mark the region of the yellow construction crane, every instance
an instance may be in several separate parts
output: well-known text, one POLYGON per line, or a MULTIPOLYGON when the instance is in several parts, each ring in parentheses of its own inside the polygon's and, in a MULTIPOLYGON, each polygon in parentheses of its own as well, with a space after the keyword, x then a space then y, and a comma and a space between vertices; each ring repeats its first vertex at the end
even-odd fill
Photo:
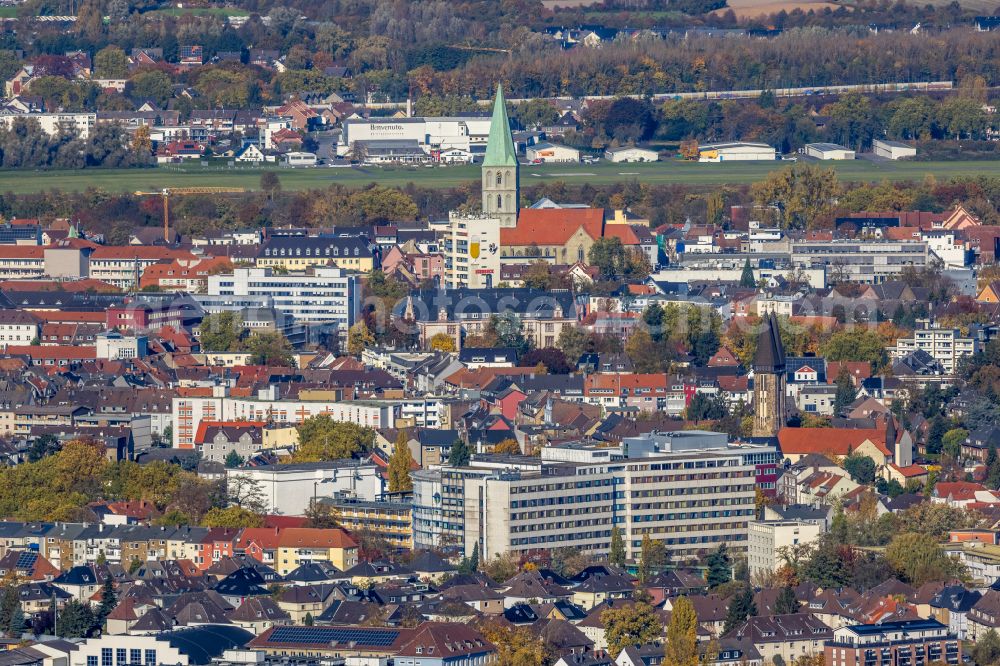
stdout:
POLYGON ((140 191, 133 192, 135 196, 161 196, 163 204, 164 241, 169 242, 169 198, 174 195, 210 194, 221 193, 242 193, 246 191, 244 188, 226 187, 189 187, 185 188, 164 188, 160 191, 148 192, 140 191))

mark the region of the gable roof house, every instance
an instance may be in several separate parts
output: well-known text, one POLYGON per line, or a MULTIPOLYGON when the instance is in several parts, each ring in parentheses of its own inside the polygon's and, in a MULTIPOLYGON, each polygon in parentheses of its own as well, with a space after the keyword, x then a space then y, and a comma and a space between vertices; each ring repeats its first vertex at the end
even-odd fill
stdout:
POLYGON ((796 613, 794 614, 750 617, 746 622, 732 630, 726 637, 750 641, 766 663, 777 662, 778 658, 789 664, 804 655, 809 656, 823 653, 825 641, 833 640, 833 630, 810 613, 796 613))
POLYGON ((1000 631, 1000 591, 988 588, 983 595, 972 607, 967 614, 967 639, 974 642, 979 640, 989 630, 1000 631))
POLYGON ((437 623, 429 622, 421 625, 415 629, 410 639, 402 644, 396 653, 395 663, 419 666, 463 666, 467 664, 476 664, 489 663, 495 658, 496 648, 472 627, 457 623, 437 623))
POLYGON ((291 624, 292 620, 288 613, 282 610, 276 602, 268 596, 249 598, 237 608, 226 614, 227 619, 234 624, 250 631, 256 635, 273 626, 279 626, 291 624))

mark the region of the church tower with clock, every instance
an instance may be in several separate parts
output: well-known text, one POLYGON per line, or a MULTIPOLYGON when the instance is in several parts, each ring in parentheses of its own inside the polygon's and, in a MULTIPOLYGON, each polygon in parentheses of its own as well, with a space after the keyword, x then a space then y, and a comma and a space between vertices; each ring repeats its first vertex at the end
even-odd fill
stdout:
POLYGON ((492 116, 486 151, 482 166, 482 209, 484 214, 497 220, 500 228, 511 228, 516 226, 519 206, 519 165, 508 119, 502 87, 498 85, 492 116))

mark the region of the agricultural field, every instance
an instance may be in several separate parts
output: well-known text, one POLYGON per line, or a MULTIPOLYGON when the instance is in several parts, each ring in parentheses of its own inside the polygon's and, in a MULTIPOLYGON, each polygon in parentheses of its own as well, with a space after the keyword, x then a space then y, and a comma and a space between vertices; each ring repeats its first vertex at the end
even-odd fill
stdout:
MULTIPOLYGON (((121 192, 177 187, 212 186, 258 188, 262 169, 245 168, 241 169, 190 166, 184 167, 121 170, 29 171, 0 171, 0 191, 20 194, 51 190, 80 191, 90 188, 121 192)), ((603 162, 593 165, 524 165, 521 171, 522 187, 554 180, 595 184, 635 180, 643 183, 700 185, 747 184, 761 180, 772 170, 790 166, 788 162, 704 164, 669 161, 652 164, 614 164, 603 162)), ((409 183, 426 187, 452 187, 479 179, 479 168, 474 166, 449 166, 451 167, 273 169, 279 174, 283 188, 291 190, 321 188, 337 183, 350 187, 361 187, 373 183, 389 186, 403 186, 409 183)), ((856 160, 849 162, 828 162, 821 165, 835 170, 842 181, 919 181, 929 173, 941 180, 959 176, 1000 176, 1000 161, 900 162, 876 162, 856 160)))
POLYGON ((714 13, 722 13, 732 9, 737 18, 745 19, 768 15, 782 11, 790 12, 799 9, 805 12, 814 11, 819 12, 825 9, 835 10, 841 6, 851 7, 848 3, 832 2, 824 0, 728 0, 726 8, 718 10, 714 13))

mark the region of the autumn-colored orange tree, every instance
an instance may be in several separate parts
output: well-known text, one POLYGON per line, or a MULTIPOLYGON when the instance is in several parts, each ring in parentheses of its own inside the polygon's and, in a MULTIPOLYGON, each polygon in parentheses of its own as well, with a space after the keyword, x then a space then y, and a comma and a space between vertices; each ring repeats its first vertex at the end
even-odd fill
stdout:
POLYGON ((522 453, 520 446, 514 438, 506 438, 495 445, 493 449, 493 453, 500 454, 512 454, 516 455, 522 453))
POLYGON ((484 637, 497 648, 497 666, 542 666, 546 661, 547 654, 545 645, 541 638, 537 637, 524 627, 513 627, 501 620, 491 619, 481 619, 473 625, 484 637))

